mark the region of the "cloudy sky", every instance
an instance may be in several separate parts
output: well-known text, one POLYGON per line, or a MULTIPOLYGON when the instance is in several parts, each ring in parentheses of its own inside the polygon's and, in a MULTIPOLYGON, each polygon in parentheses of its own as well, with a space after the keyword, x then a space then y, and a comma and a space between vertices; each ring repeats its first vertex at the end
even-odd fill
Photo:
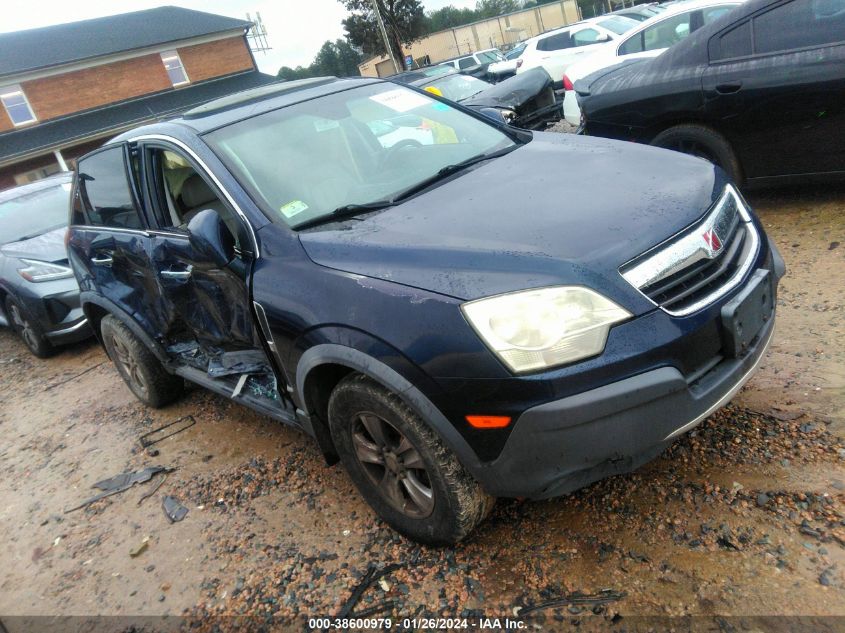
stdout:
MULTIPOLYGON (((282 66, 308 65, 324 41, 344 36, 341 21, 345 16, 345 10, 337 0, 78 0, 48 0, 42 3, 29 0, 4 0, 3 18, 0 22, 0 32, 21 30, 166 5, 175 5, 240 18, 260 12, 268 33, 268 39, 273 51, 255 54, 260 70, 273 74, 282 66)), ((434 10, 450 4, 459 7, 475 7, 475 0, 422 0, 426 10, 434 10)))

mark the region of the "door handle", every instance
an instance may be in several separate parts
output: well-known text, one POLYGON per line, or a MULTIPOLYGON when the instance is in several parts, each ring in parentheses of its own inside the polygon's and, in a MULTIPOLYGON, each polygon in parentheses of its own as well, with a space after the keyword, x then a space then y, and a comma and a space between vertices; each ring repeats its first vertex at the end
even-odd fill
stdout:
POLYGON ((717 93, 722 94, 732 94, 738 92, 742 86, 742 82, 735 82, 733 83, 728 83, 720 84, 716 85, 715 89, 717 93))
POLYGON ((94 265, 101 266, 105 266, 110 267, 113 262, 113 258, 110 254, 105 256, 97 257, 92 257, 91 261, 94 265))
POLYGON ((161 276, 165 278, 180 280, 186 280, 190 278, 192 271, 192 266, 188 265, 184 270, 172 270, 172 269, 160 271, 161 276))

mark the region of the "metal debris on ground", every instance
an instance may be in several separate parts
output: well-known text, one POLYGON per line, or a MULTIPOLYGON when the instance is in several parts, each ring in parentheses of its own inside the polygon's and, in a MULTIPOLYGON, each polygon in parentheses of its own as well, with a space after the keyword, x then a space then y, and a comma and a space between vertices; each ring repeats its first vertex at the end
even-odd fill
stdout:
POLYGON ((43 391, 48 391, 52 389, 72 381, 90 372, 104 364, 107 361, 102 361, 78 373, 66 378, 62 380, 51 384, 45 387, 43 391))
POLYGON ((137 505, 140 506, 143 501, 155 494, 167 478, 168 476, 168 472, 163 472, 151 490, 141 495, 137 501, 137 505))
POLYGON ((135 472, 123 473, 96 483, 92 486, 103 491, 98 494, 69 509, 64 510, 64 513, 69 513, 87 506, 97 501, 107 497, 127 490, 137 483, 145 483, 151 480, 156 474, 173 472, 174 469, 161 466, 154 466, 135 472))
POLYGON ((163 510, 170 523, 178 522, 184 519, 188 512, 188 508, 184 506, 175 498, 168 495, 163 498, 162 505, 163 510))
POLYGON ((195 420, 192 415, 188 415, 150 431, 140 436, 139 441, 141 445, 145 449, 152 445, 160 442, 191 427, 195 424, 195 420), (168 433, 160 437, 154 437, 164 431, 168 433))
POLYGON ((371 565, 367 572, 353 591, 349 598, 339 611, 337 618, 345 618, 351 616, 354 608, 368 588, 385 576, 400 568, 399 564, 392 564, 386 566, 380 570, 371 565))
POLYGON ((627 596, 627 592, 623 591, 616 591, 608 589, 604 589, 595 594, 585 594, 577 592, 538 604, 514 609, 514 614, 521 618, 530 613, 550 608, 565 607, 575 605, 584 605, 595 606, 602 605, 621 600, 627 596))

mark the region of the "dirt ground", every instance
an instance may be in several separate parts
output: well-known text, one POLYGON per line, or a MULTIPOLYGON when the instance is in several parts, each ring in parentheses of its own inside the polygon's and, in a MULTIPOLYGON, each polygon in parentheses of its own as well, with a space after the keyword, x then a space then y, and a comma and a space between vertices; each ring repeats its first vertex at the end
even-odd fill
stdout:
POLYGON ((595 596, 521 614, 523 621, 538 628, 577 625, 626 630, 646 616, 707 616, 708 630, 760 630, 730 616, 814 616, 814 620, 769 620, 765 628, 841 630, 845 613, 845 279, 845 188, 815 187, 749 196, 789 267, 780 289, 776 338, 761 370, 731 404, 680 440, 654 462, 631 475, 611 478, 564 498, 543 502, 502 501, 470 540, 454 548, 428 549, 401 538, 373 516, 340 467, 328 468, 307 437, 197 387, 168 409, 149 410, 137 402, 94 341, 70 347, 48 361, 34 359, 7 330, 0 331, 0 519, 4 534, 0 551, 0 613, 9 632, 27 628, 15 615, 185 615, 204 628, 232 621, 211 616, 253 615, 252 623, 303 627, 307 616, 336 616, 369 567, 399 566, 365 592, 355 613, 384 609, 383 616, 514 617, 520 609, 578 592, 595 596), (62 512, 93 494, 92 483, 116 474, 158 464, 176 468, 155 494, 138 505, 152 481, 73 513, 62 512), (196 425, 158 445, 161 454, 153 458, 137 449, 140 434, 191 413, 196 425), (164 494, 176 495, 190 510, 183 522, 169 524, 160 505, 164 494), (146 539, 146 549, 135 558, 129 553, 146 539))

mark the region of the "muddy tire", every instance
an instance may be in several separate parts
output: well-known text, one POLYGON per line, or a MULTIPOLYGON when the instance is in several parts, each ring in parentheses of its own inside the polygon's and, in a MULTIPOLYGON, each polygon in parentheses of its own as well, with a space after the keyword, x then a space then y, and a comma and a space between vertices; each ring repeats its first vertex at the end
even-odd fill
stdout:
POLYGON ((108 315, 102 319, 101 326, 102 339, 109 355, 127 386, 139 400, 150 407, 159 408, 176 400, 183 392, 184 382, 180 377, 172 375, 165 371, 160 362, 141 340, 137 338, 127 326, 114 316, 108 315))
POLYGON ((468 535, 486 516, 492 508, 494 501, 464 469, 454 454, 428 426, 397 396, 365 376, 352 374, 337 385, 330 398, 328 412, 331 435, 345 468, 361 494, 380 517, 396 530, 411 539, 428 545, 447 545, 456 543, 468 535))
POLYGON ((47 358, 55 354, 56 350, 47 338, 35 319, 12 297, 8 297, 6 301, 6 313, 10 326, 22 340, 32 354, 39 358, 47 358))
POLYGON ((685 124, 669 128, 660 133, 651 141, 651 145, 673 150, 703 158, 721 167, 737 185, 741 185, 743 176, 740 164, 728 140, 722 135, 710 128, 699 125, 685 124))

